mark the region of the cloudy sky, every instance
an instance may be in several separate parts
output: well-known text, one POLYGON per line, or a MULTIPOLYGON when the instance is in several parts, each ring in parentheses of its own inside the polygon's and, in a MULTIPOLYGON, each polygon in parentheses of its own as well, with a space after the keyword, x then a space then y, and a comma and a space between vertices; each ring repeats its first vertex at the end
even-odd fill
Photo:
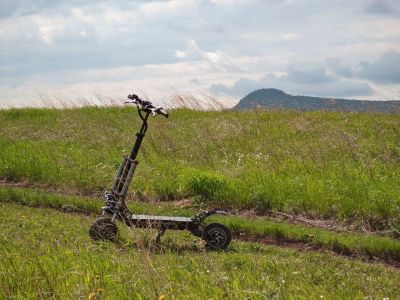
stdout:
POLYGON ((44 105, 48 97, 56 97, 72 103, 84 98, 91 99, 96 96, 121 96, 134 92, 151 98, 166 99, 176 93, 217 97, 233 103, 255 89, 272 87, 281 89, 291 94, 368 99, 400 99, 400 0, 173 0, 169 1, 33 0, 0 0, 0 107, 44 105))

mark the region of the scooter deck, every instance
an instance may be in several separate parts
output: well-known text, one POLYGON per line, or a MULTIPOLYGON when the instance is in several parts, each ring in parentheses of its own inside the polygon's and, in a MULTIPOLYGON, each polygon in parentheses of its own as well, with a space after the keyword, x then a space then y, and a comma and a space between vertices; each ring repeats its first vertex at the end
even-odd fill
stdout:
POLYGON ((130 226, 134 227, 145 228, 158 228, 162 227, 166 229, 182 230, 186 230, 192 228, 193 221, 191 218, 183 217, 160 216, 146 215, 139 215, 133 214, 130 218, 130 226))
POLYGON ((141 215, 133 214, 130 219, 133 220, 138 220, 143 221, 141 220, 148 221, 157 221, 176 222, 183 222, 185 223, 192 222, 192 219, 187 217, 179 217, 163 216, 145 215, 141 215))

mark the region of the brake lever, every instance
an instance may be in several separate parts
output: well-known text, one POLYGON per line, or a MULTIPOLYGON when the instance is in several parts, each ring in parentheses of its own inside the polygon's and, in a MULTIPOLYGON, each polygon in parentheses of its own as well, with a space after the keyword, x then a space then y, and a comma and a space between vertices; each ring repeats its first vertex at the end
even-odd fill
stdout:
POLYGON ((157 116, 155 115, 158 114, 162 108, 163 107, 156 107, 158 108, 151 109, 152 115, 153 117, 157 116))

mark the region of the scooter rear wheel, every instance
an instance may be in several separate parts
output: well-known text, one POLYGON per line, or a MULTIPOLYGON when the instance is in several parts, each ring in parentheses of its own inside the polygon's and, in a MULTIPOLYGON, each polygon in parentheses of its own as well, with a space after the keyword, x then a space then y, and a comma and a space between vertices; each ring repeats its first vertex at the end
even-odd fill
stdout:
POLYGON ((101 240, 107 240, 114 241, 117 239, 118 233, 118 228, 116 224, 114 223, 110 217, 103 217, 95 220, 90 227, 89 232, 89 234, 92 239, 96 241, 101 240))
POLYGON ((229 245, 231 240, 231 233, 229 229, 224 225, 219 223, 211 223, 204 228, 203 237, 206 243, 206 248, 210 249, 211 250, 222 250, 226 249, 229 245))

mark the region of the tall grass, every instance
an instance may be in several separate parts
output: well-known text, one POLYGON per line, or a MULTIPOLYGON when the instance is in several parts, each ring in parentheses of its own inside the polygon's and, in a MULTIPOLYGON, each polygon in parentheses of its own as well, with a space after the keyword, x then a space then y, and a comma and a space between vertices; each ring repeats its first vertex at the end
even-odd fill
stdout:
MULTIPOLYGON (((131 188, 143 199, 173 200, 193 196, 206 205, 216 205, 234 209, 255 209, 261 212, 272 211, 298 213, 317 218, 332 218, 361 222, 370 229, 382 229, 390 227, 398 219, 400 208, 400 120, 398 115, 382 114, 312 112, 277 112, 256 110, 252 112, 216 111, 198 111, 187 109, 175 109, 170 112, 170 119, 158 118, 150 119, 150 127, 139 156, 140 163, 131 188)), ((33 184, 84 194, 97 194, 109 187, 122 155, 129 152, 134 140, 134 134, 140 124, 133 108, 91 108, 55 110, 51 109, 38 109, 4 110, 0 112, 0 178, 10 181, 26 181, 33 184)))

